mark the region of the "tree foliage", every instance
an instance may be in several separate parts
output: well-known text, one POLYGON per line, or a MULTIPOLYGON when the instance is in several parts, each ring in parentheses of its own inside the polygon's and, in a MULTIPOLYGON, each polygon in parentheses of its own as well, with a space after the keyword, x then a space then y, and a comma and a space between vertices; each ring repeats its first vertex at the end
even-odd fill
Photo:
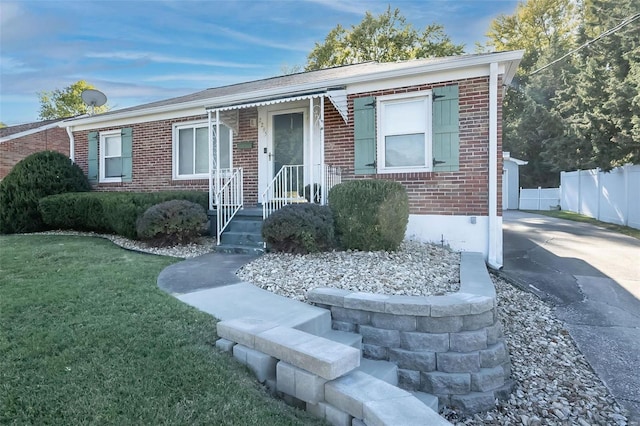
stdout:
POLYGON ((428 25, 421 33, 411 25, 407 23, 406 18, 401 14, 399 9, 392 10, 388 6, 387 11, 378 16, 374 16, 370 12, 366 12, 364 19, 358 24, 347 29, 339 24, 329 32, 323 43, 316 43, 308 58, 305 70, 310 71, 335 66, 359 63, 369 61, 388 62, 429 57, 457 55, 462 54, 464 50, 464 45, 454 44, 446 33, 441 25, 437 24, 428 25))
POLYGON ((578 4, 571 0, 530 0, 519 5, 514 15, 498 17, 490 26, 488 46, 499 50, 510 49, 526 49, 518 75, 514 79, 515 86, 507 90, 504 107, 503 147, 515 157, 530 161, 522 170, 521 182, 525 186, 556 186, 559 182, 558 171, 600 167, 605 170, 629 162, 640 162, 639 146, 640 127, 638 90, 640 86, 639 51, 640 36, 637 24, 602 38, 565 59, 541 70, 545 66, 618 24, 635 13, 631 0, 585 0, 578 4))
MULTIPOLYGON (((626 163, 640 164, 640 24, 636 21, 586 47, 572 57, 567 66, 576 70, 570 83, 557 94, 555 110, 565 123, 564 134, 553 140, 549 159, 555 153, 562 153, 570 159, 567 167, 571 169, 598 167, 606 171, 626 163)), ((584 20, 579 30, 578 44, 582 44, 638 13, 637 4, 632 0, 592 0, 585 3, 584 20)))
MULTIPOLYGON (((81 97, 81 93, 85 90, 90 89, 95 89, 95 87, 83 80, 80 80, 62 89, 56 89, 52 91, 38 93, 40 104, 39 118, 43 120, 72 117, 75 116, 85 114, 89 111, 89 107, 84 103, 81 97)), ((106 112, 109 108, 106 104, 99 107, 95 107, 93 112, 96 113, 106 112)))

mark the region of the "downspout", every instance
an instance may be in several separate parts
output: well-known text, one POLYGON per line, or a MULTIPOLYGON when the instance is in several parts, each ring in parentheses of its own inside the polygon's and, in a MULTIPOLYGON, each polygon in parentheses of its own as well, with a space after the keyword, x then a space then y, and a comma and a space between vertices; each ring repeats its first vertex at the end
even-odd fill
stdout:
POLYGON ((213 209, 213 199, 214 195, 213 188, 213 169, 212 171, 213 155, 212 132, 211 112, 212 111, 208 110, 208 143, 209 159, 208 163, 209 169, 209 210, 212 211, 213 209))
POLYGON ((325 144, 324 121, 324 96, 320 96, 320 120, 319 124, 320 130, 320 156, 321 184, 320 183, 321 203, 322 205, 326 205, 328 196, 327 179, 326 174, 327 172, 325 164, 325 144))
POLYGON ((75 142, 73 134, 70 127, 66 127, 66 129, 69 139, 69 157, 72 162, 75 162, 75 142))
POLYGON ((494 62, 490 64, 489 95, 489 200, 488 204, 489 210, 489 238, 488 257, 487 262, 490 267, 497 270, 502 268, 502 228, 498 219, 497 204, 497 191, 498 187, 497 174, 497 160, 498 152, 497 148, 498 136, 498 124, 497 120, 498 116, 498 64, 494 62))

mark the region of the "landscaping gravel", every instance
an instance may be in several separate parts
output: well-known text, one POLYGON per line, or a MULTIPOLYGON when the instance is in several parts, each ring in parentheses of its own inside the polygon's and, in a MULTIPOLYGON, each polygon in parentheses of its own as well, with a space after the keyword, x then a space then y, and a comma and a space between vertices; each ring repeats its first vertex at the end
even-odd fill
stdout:
MULTIPOLYGON (((553 425, 629 425, 623 410, 614 400, 580 353, 562 322, 555 318, 550 307, 532 294, 522 291, 497 276, 492 276, 498 296, 498 313, 503 326, 512 362, 512 377, 518 385, 508 401, 499 401, 494 410, 467 417, 447 408, 441 414, 455 425, 521 425, 530 426, 553 425)), ((389 294, 441 294, 457 291, 459 284, 459 255, 441 247, 410 242, 404 243, 401 250, 395 253, 336 252, 301 256, 268 254, 243 267, 239 273, 240 277, 277 293, 302 300, 307 289, 323 286, 349 288, 358 291, 373 291, 389 294)), ((55 231, 50 234, 101 236, 129 249, 182 258, 194 257, 212 251, 214 239, 204 238, 198 244, 159 249, 117 236, 87 233, 55 231)))

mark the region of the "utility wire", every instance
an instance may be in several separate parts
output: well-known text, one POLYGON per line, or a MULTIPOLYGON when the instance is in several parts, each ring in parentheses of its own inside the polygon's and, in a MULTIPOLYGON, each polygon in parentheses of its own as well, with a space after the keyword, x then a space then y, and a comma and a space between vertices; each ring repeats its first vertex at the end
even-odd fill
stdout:
POLYGON ((605 31, 595 38, 570 51, 564 55, 557 59, 535 70, 529 74, 529 76, 533 75, 549 67, 571 55, 576 52, 590 45, 603 38, 616 32, 627 25, 640 18, 640 13, 637 14, 625 19, 619 24, 615 26, 610 29, 605 31))

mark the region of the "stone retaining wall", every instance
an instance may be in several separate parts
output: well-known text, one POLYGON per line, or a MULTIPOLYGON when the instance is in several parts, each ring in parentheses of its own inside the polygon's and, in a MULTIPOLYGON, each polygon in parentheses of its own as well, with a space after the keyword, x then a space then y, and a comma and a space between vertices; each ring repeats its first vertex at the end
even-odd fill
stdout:
POLYGON ((487 271, 482 255, 475 253, 461 253, 461 287, 459 292, 450 295, 422 297, 358 293, 330 288, 321 288, 310 291, 307 296, 310 301, 331 311, 333 329, 360 333, 363 340, 363 356, 371 359, 392 361, 398 365, 399 386, 405 389, 421 391, 438 396, 440 406, 454 407, 468 413, 489 410, 495 406, 495 399, 507 399, 513 387, 513 382, 510 378, 511 366, 507 349, 496 313, 497 304, 495 290, 487 271))

